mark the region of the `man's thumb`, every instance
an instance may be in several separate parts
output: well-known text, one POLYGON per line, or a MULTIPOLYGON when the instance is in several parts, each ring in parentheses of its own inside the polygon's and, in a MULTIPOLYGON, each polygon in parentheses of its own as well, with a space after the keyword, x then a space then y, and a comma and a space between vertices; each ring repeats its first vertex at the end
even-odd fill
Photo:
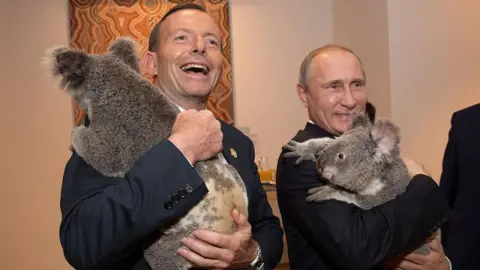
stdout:
POLYGON ((237 231, 249 231, 250 229, 250 225, 246 217, 236 209, 235 208, 232 212, 232 216, 237 226, 237 231))

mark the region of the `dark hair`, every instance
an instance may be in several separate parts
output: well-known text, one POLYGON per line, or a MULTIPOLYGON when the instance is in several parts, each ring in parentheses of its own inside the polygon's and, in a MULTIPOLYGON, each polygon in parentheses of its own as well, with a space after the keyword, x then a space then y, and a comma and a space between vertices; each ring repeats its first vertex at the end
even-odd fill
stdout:
POLYGON ((175 6, 166 13, 159 22, 156 23, 152 30, 150 34, 148 47, 148 51, 154 52, 158 49, 159 35, 160 35, 159 30, 161 24, 166 18, 175 13, 182 10, 192 9, 194 10, 198 10, 202 12, 207 13, 207 12, 206 8, 198 4, 192 3, 182 3, 184 4, 179 4, 175 6))
POLYGON ((372 103, 368 102, 367 101, 366 108, 366 113, 371 122, 375 122, 376 113, 376 109, 374 105, 372 103))

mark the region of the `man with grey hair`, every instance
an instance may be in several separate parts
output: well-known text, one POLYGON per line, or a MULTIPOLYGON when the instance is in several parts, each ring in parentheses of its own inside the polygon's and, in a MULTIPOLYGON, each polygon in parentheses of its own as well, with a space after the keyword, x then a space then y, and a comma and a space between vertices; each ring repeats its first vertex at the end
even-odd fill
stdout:
MULTIPOLYGON (((420 165, 405 159, 408 168, 413 179, 406 192, 395 199, 371 210, 363 210, 353 204, 332 200, 316 203, 307 203, 306 199, 308 190, 320 184, 314 162, 306 161, 296 165, 296 159, 283 157, 285 150, 280 153, 277 168, 277 184, 278 200, 287 240, 291 269, 375 269, 389 266, 398 269, 449 269, 449 263, 443 252, 439 239, 433 240, 430 245, 432 252, 426 256, 412 254, 404 255, 420 245, 444 223, 449 209, 436 182, 427 175, 420 165)), ((365 112, 367 100, 366 80, 361 61, 350 49, 336 45, 327 45, 310 52, 301 64, 297 93, 309 116, 309 120, 304 129, 299 131, 292 139, 301 143, 311 138, 339 136, 347 130, 355 112, 365 112)))

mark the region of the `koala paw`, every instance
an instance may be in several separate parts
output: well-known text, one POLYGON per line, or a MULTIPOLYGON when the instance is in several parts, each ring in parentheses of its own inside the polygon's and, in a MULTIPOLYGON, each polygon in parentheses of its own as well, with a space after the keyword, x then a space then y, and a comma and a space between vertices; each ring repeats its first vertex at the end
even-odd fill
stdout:
POLYGON ((332 198, 332 193, 336 190, 331 187, 327 185, 323 185, 318 187, 312 188, 308 190, 308 195, 306 199, 307 202, 317 202, 330 199, 332 198))
POLYGON ((298 158, 295 163, 298 164, 305 160, 316 161, 315 152, 316 151, 312 151, 311 145, 307 142, 300 143, 292 140, 282 147, 282 148, 291 152, 284 153, 286 154, 282 155, 287 158, 294 157, 298 157, 298 158))

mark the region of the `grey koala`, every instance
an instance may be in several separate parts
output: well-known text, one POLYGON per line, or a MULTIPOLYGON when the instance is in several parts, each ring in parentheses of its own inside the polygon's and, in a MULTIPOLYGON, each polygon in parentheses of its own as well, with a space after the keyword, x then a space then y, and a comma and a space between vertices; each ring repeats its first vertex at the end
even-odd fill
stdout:
MULTIPOLYGON (((57 47, 48 51, 44 59, 49 63, 49 71, 53 77, 61 79, 60 86, 79 103, 89 116, 91 125, 75 127, 71 135, 71 143, 74 150, 90 165, 103 175, 111 177, 124 177, 139 158, 157 143, 169 136, 179 110, 159 89, 144 78, 139 71, 136 43, 131 38, 121 37, 110 44, 106 54, 91 54, 66 47, 57 47)), ((236 224, 232 217, 232 211, 235 207, 248 218, 248 209, 247 192, 243 181, 234 167, 224 163, 216 156, 208 160, 196 162, 195 169, 205 183, 209 191, 203 199, 184 216, 169 228, 159 228, 161 235, 155 242, 144 251, 144 257, 152 269, 187 269, 192 266, 175 252, 181 246, 180 239, 189 235, 194 229, 203 228, 223 233, 233 233, 236 229, 236 224)))
MULTIPOLYGON (((297 157, 296 165, 305 160, 314 161, 319 174, 326 184, 310 189, 306 201, 311 202, 318 202, 332 199, 354 204, 363 209, 368 209, 382 204, 393 199, 405 191, 411 178, 407 168, 400 156, 400 135, 399 128, 392 122, 388 120, 378 120, 373 124, 364 113, 359 113, 354 118, 348 130, 336 139, 328 138, 319 138, 311 139, 301 143, 291 141, 282 147, 290 152, 285 152, 284 157, 297 157)), ((430 250, 426 243, 413 252, 423 254, 429 254, 430 250)))

